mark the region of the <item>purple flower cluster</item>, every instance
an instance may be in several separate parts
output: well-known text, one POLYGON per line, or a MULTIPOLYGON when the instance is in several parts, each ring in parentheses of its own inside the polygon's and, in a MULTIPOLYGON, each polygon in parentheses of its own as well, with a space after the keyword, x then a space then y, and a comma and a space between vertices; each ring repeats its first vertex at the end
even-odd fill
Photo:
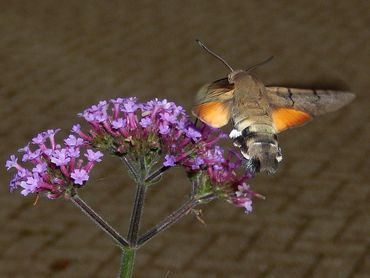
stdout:
POLYGON ((23 148, 18 151, 23 154, 21 159, 23 163, 18 163, 18 159, 15 155, 11 155, 9 160, 6 161, 6 169, 16 168, 17 172, 10 181, 10 191, 21 188, 21 194, 25 196, 31 193, 45 193, 48 198, 54 199, 69 191, 74 187, 81 187, 89 178, 89 173, 95 164, 101 161, 103 154, 99 151, 94 151, 87 148, 84 140, 73 135, 69 135, 64 141, 64 145, 57 144, 55 140, 55 134, 60 130, 50 130, 40 133, 35 137, 23 148), (86 152, 82 155, 84 149, 86 152))
POLYGON ((177 154, 181 152, 191 141, 196 142, 202 136, 191 126, 183 108, 165 100, 161 101, 156 99, 142 104, 137 103, 136 98, 118 98, 108 101, 102 101, 79 114, 90 124, 91 128, 88 133, 82 132, 79 125, 74 126, 73 131, 86 140, 93 146, 97 148, 107 150, 114 154, 123 155, 128 153, 137 158, 142 155, 146 156, 150 153, 158 153, 165 150, 177 154))
POLYGON ((9 183, 11 191, 17 188, 21 188, 21 194, 26 195, 33 193, 45 193, 48 198, 56 198, 64 194, 71 193, 71 189, 83 186, 89 178, 89 174, 94 165, 101 160, 103 154, 88 147, 109 152, 115 155, 122 156, 127 155, 132 160, 140 163, 144 162, 148 174, 153 173, 154 166, 168 168, 176 166, 184 167, 195 188, 195 194, 201 197, 205 194, 214 193, 239 207, 244 207, 247 212, 251 211, 252 197, 259 195, 251 192, 245 182, 252 177, 249 173, 245 172, 238 174, 242 159, 239 153, 232 150, 227 151, 215 144, 222 138, 228 137, 218 129, 213 128, 201 123, 198 127, 193 123, 183 108, 165 100, 156 99, 143 103, 138 103, 136 98, 119 98, 106 101, 102 101, 79 114, 89 123, 90 129, 86 132, 82 131, 80 125, 74 125, 71 132, 75 133, 64 140, 63 146, 55 142, 55 134, 60 130, 49 130, 39 134, 25 147, 19 150, 22 154, 22 164, 18 164, 18 158, 13 154, 6 163, 7 169, 16 168, 17 172, 9 183))
POLYGON ((221 147, 216 145, 219 139, 226 137, 219 129, 215 129, 203 124, 199 127, 195 126, 183 108, 165 100, 154 99, 145 103, 138 103, 136 98, 118 98, 107 101, 102 101, 79 114, 89 123, 91 129, 87 132, 83 132, 78 124, 73 127, 73 131, 95 148, 108 151, 119 156, 129 154, 134 160, 139 161, 140 157, 145 157, 146 166, 153 166, 156 161, 161 161, 164 167, 183 166, 191 177, 202 174, 204 183, 199 190, 202 194, 216 192, 238 206, 250 207, 252 194, 239 194, 239 187, 244 186, 246 181, 252 176, 248 173, 237 175, 237 170, 241 165, 241 158, 238 153, 231 151, 226 152, 221 147))

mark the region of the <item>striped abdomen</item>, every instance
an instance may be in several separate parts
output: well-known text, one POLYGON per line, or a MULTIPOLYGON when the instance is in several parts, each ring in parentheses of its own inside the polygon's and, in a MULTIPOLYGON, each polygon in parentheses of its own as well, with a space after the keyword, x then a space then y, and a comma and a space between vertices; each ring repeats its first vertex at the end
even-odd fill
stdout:
POLYGON ((257 124, 246 128, 240 133, 235 131, 234 134, 238 134, 240 136, 232 136, 232 133, 229 135, 235 139, 235 143, 240 149, 242 154, 247 160, 246 165, 249 170, 253 172, 265 172, 269 174, 272 174, 276 172, 279 163, 282 159, 281 151, 278 145, 277 137, 270 125, 261 124, 257 124))

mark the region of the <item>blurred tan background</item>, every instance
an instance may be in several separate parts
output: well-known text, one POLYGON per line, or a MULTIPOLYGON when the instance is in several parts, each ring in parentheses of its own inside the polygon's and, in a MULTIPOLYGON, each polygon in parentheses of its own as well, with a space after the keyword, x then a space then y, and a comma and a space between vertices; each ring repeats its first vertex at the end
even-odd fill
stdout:
MULTIPOLYGON (((196 91, 201 85, 227 75, 228 71, 222 64, 202 51, 193 40, 198 37, 236 68, 244 68, 274 54, 275 59, 254 73, 266 84, 292 84, 304 86, 348 87, 357 95, 356 100, 344 109, 317 119, 305 127, 284 133, 279 138, 285 159, 274 177, 259 176, 250 182, 254 189, 268 197, 265 201, 256 201, 252 215, 245 215, 243 211, 218 201, 202 209, 206 227, 191 215, 143 247, 138 253, 135 277, 349 277, 364 278, 370 276, 370 250, 369 119, 370 81, 369 76, 370 54, 370 1, 136 1, 135 5, 126 1, 1 1, 0 6, 0 159, 2 166, 8 157, 37 133, 48 128, 63 127, 64 135, 77 119, 76 114, 99 100, 120 96, 137 96, 143 101, 155 97, 173 100, 189 109, 196 91)), ((51 201, 42 199, 33 207, 33 197, 23 198, 18 193, 9 195, 7 186, 10 176, 3 167, 1 171, 0 204, 0 277, 115 277, 120 261, 119 249, 71 204, 63 200, 51 201)), ((126 233, 134 187, 116 160, 108 158, 95 172, 96 184, 90 184, 81 192, 83 197, 121 231, 126 233)), ((150 189, 144 213, 143 232, 185 200, 190 188, 180 171, 171 171, 163 183, 150 189)))

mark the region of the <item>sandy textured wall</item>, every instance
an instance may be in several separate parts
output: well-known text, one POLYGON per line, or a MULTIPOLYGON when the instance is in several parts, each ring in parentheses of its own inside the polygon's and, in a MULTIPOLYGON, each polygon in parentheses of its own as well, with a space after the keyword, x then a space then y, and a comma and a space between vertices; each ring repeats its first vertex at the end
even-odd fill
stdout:
MULTIPOLYGON (((286 132, 280 138, 285 160, 275 177, 259 177, 251 182, 255 190, 267 196, 267 201, 257 201, 253 214, 247 216, 240 210, 219 202, 204 209, 205 227, 190 215, 180 223, 144 247, 138 256, 137 277, 175 277, 365 277, 370 273, 369 166, 369 89, 370 6, 368 1, 185 1, 140 1, 136 4, 120 4, 109 1, 1 1, 0 6, 0 164, 36 133, 47 128, 60 127, 67 130, 77 119, 75 114, 99 100, 119 96, 137 96, 144 100, 154 97, 169 98, 190 109, 194 93, 201 85, 226 75, 227 71, 219 62, 202 52, 193 40, 199 37, 236 67, 245 67, 274 54, 275 59, 255 72, 267 84, 290 84, 340 87, 345 84, 359 96, 352 104, 339 112, 322 117, 303 128, 286 132)), ((10 195, 6 186, 10 177, 2 167, 0 193, 0 277, 111 277, 115 275, 120 257, 118 249, 68 202, 41 199, 36 207, 32 206, 33 198, 23 198, 16 194, 10 195)), ((126 231, 129 212, 128 200, 133 197, 133 187, 112 158, 94 172, 99 181, 85 190, 83 196, 121 230, 126 231)), ((144 230, 178 206, 190 189, 180 172, 171 172, 164 185, 153 188, 149 194, 144 217, 144 230)))

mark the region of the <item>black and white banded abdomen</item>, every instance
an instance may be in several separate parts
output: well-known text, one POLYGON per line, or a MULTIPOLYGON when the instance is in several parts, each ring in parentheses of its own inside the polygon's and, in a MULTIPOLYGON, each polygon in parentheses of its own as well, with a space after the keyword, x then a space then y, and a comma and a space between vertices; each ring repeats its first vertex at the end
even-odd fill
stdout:
POLYGON ((275 133, 265 128, 258 128, 258 126, 254 126, 245 128, 242 132, 235 130, 237 129, 232 130, 230 134, 230 138, 234 139, 234 145, 240 148, 241 153, 246 160, 245 164, 247 169, 253 173, 260 172, 265 172, 269 174, 275 173, 278 167, 279 162, 282 160, 282 156, 281 151, 278 145, 277 137, 275 133))

